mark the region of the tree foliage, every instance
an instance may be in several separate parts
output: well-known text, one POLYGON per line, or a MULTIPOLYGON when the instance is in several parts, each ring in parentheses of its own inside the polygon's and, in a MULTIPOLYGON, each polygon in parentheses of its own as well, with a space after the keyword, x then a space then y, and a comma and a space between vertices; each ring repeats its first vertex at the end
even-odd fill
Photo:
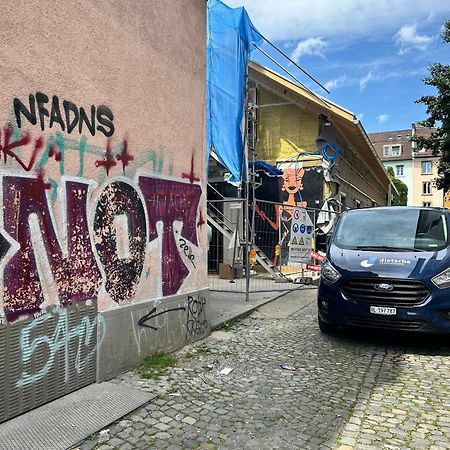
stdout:
POLYGON ((393 206, 407 206, 408 189, 407 185, 400 180, 395 177, 393 167, 389 166, 387 170, 389 176, 396 188, 399 194, 394 193, 392 201, 393 206))
MULTIPOLYGON (((422 103, 426 105, 428 118, 420 123, 424 126, 437 128, 429 137, 415 137, 414 139, 418 144, 419 148, 431 149, 434 155, 440 157, 438 164, 438 177, 434 180, 437 187, 447 192, 450 188, 450 65, 446 65, 438 63, 434 63, 429 68, 430 75, 424 78, 424 83, 437 89, 437 95, 425 95, 416 100, 416 103, 422 103)), ((447 20, 444 25, 444 31, 442 34, 442 38, 445 43, 450 43, 450 20, 447 20)))

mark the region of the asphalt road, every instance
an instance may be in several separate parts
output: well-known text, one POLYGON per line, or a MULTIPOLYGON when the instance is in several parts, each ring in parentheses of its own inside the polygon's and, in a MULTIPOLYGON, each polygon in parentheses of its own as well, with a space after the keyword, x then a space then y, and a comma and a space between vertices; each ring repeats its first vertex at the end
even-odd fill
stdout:
POLYGON ((291 293, 261 308, 248 317, 177 353, 177 364, 157 380, 143 380, 131 371, 116 379, 117 383, 129 383, 143 390, 158 393, 157 400, 92 437, 79 447, 84 450, 95 448, 103 449, 165 448, 240 449, 450 449, 450 338, 355 332, 341 332, 331 335, 321 335, 316 322, 315 290, 291 293), (228 375, 219 373, 225 368, 233 369, 228 375), (282 363, 295 370, 281 369, 282 363))

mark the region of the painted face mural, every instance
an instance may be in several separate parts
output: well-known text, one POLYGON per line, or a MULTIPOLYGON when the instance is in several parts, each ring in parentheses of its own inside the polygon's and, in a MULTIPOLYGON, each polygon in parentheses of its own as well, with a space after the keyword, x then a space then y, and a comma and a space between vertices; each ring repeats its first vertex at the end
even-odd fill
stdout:
POLYGON ((294 199, 290 197, 295 195, 299 190, 303 190, 303 186, 302 181, 304 174, 304 169, 302 168, 296 169, 298 168, 288 168, 283 170, 283 176, 282 174, 283 182, 282 190, 287 192, 289 195, 288 201, 294 201, 294 199))
POLYGON ((11 109, 15 114, 0 130, 0 153, 3 166, 1 176, 2 213, 0 227, 0 273, 2 284, 2 294, 0 302, 0 319, 10 322, 38 313, 50 305, 69 306, 75 302, 96 299, 101 310, 138 300, 178 294, 188 276, 194 279, 201 255, 198 231, 206 224, 199 207, 202 191, 195 167, 194 151, 184 171, 174 168, 177 164, 164 148, 134 150, 132 137, 119 136, 112 109, 104 105, 78 106, 72 102, 36 92, 25 99, 13 98, 11 109))

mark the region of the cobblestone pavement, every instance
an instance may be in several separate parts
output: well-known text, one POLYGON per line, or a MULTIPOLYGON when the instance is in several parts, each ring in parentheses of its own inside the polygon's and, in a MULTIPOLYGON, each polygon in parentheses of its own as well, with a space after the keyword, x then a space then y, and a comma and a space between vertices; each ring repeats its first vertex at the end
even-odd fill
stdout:
POLYGON ((131 449, 135 448, 180 449, 189 448, 212 449, 391 449, 450 449, 450 342, 448 337, 388 336, 348 332, 322 336, 316 324, 316 308, 314 302, 301 309, 294 292, 261 309, 232 326, 231 330, 214 332, 209 338, 176 352, 177 362, 168 375, 157 380, 141 380, 132 371, 116 379, 117 383, 129 383, 145 391, 157 393, 158 399, 84 442, 79 449, 131 449), (292 371, 280 369, 282 363, 293 364, 298 370, 292 371), (234 369, 227 376, 219 373, 226 366, 234 369))

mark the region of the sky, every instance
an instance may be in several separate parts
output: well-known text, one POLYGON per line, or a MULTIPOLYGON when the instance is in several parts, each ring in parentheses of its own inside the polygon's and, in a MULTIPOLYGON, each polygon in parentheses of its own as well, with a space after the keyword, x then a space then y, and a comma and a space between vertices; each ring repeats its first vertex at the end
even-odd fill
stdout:
MULTIPOLYGON (((426 106, 414 103, 421 95, 436 94, 436 90, 422 81, 429 74, 428 67, 435 62, 450 64, 450 44, 443 43, 441 36, 445 20, 450 18, 450 0, 237 0, 222 0, 230 7, 244 6, 258 31, 281 49, 329 90, 330 95, 316 85, 266 43, 260 47, 272 56, 311 89, 326 98, 353 112, 360 119, 367 133, 373 132, 408 129, 412 123, 426 119, 426 106)), ((258 50, 253 50, 251 59, 282 74, 288 76, 258 50)))

